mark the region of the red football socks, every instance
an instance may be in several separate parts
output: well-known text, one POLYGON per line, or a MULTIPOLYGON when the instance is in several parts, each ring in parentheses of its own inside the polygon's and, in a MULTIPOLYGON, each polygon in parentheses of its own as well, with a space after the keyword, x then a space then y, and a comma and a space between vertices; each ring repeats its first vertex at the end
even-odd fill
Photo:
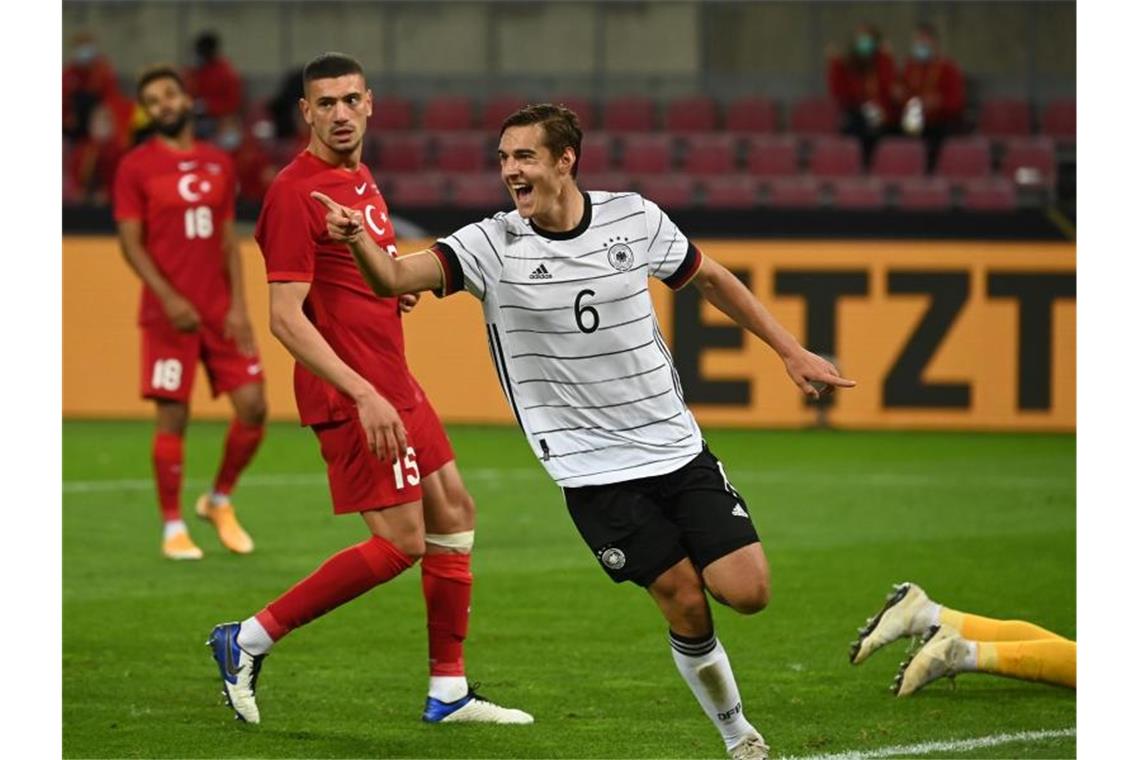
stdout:
POLYGON ((470 568, 470 554, 425 554, 421 561, 422 583, 427 608, 430 676, 461 676, 465 674, 463 658, 463 644, 468 630, 473 580, 470 568))
POLYGON ((235 418, 231 423, 226 439, 222 460, 213 487, 214 493, 231 494, 241 473, 253 458, 264 436, 265 429, 263 425, 247 426, 235 418))
POLYGON ((305 624, 366 592, 378 585, 394 578, 413 564, 414 560, 383 538, 374 536, 362 543, 346 548, 328 559, 310 575, 299 582, 255 615, 273 640, 277 641, 292 630, 305 624))
POLYGON ((170 433, 156 432, 153 440, 152 455, 160 509, 165 522, 181 520, 180 499, 180 492, 182 480, 183 450, 183 438, 179 435, 170 433))

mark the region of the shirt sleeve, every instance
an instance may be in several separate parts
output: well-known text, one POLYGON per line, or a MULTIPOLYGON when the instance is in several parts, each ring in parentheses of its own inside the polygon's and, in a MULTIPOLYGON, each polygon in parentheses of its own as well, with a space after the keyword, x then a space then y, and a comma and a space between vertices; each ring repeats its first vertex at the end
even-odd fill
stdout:
POLYGON ((643 200, 646 212, 647 232, 649 236, 648 257, 649 274, 660 279, 673 290, 679 290, 687 284, 700 268, 702 255, 699 249, 693 245, 667 215, 653 201, 643 200))
POLYGON ((505 248, 505 232, 501 223, 494 219, 485 219, 478 223, 467 225, 451 235, 437 241, 431 249, 439 260, 443 270, 443 286, 435 295, 443 297, 465 289, 481 301, 485 299, 488 287, 500 279, 503 267, 502 252, 505 248))
POLYGON ((113 212, 115 221, 134 220, 143 220, 145 216, 145 194, 138 174, 134 169, 133 162, 121 161, 115 175, 113 189, 113 212))
POLYGON ((226 182, 226 189, 223 202, 222 220, 232 220, 235 216, 235 208, 238 182, 235 164, 232 159, 228 154, 223 154, 223 160, 224 174, 226 182))
POLYGON ((259 217, 254 236, 265 258, 268 281, 298 282, 312 282, 315 263, 316 243, 319 231, 314 228, 312 210, 306 203, 307 197, 295 186, 278 186, 270 189, 259 217))

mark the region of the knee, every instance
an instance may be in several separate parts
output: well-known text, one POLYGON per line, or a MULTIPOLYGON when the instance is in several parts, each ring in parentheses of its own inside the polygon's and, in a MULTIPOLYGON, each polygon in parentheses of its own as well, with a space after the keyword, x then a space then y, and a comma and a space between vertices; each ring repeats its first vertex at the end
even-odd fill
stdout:
POLYGON ((659 595, 673 610, 687 617, 692 616, 703 615, 706 608, 706 600, 703 586, 695 579, 683 578, 656 587, 659 595))
POLYGON ((758 583, 743 589, 735 593, 726 601, 737 612, 748 615, 759 613, 767 607, 770 599, 770 588, 766 579, 758 583))
POLYGON ((248 427, 260 427, 265 424, 267 417, 267 405, 263 396, 258 398, 245 404, 237 410, 237 416, 239 421, 244 425, 248 427))
POLYGON ((413 563, 422 558, 426 550, 426 545, 423 533, 416 535, 408 535, 390 539, 391 543, 401 552, 407 556, 413 563))

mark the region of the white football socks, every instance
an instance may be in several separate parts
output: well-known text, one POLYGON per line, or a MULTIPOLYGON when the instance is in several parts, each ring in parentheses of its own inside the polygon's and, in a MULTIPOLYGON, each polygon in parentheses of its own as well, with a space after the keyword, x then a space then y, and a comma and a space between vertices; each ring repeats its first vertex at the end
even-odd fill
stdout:
POLYGON ((168 540, 173 536, 179 533, 187 532, 187 527, 183 520, 179 519, 166 521, 164 524, 164 540, 168 540))
POLYGON ((250 654, 256 656, 266 654, 270 649, 274 642, 266 630, 254 615, 241 623, 237 639, 238 646, 250 654))
POLYGON ((679 671, 708 717, 720 732, 727 748, 731 749, 749 736, 760 733, 745 719, 739 692, 726 652, 713 633, 703 638, 684 637, 670 631, 670 642, 674 661, 679 671))
POLYGON ((469 690, 468 683, 465 676, 433 676, 429 677, 429 687, 428 696, 446 703, 454 702, 466 696, 469 690))

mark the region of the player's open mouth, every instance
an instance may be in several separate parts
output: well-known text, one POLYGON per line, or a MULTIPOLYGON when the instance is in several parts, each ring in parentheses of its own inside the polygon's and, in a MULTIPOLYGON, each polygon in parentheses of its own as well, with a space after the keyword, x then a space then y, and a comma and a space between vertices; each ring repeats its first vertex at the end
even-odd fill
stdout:
POLYGON ((351 137, 354 131, 350 128, 341 128, 333 130, 334 137, 343 138, 351 137))
POLYGON ((533 192, 533 185, 517 184, 510 185, 515 193, 517 200, 520 202, 529 198, 533 192))

